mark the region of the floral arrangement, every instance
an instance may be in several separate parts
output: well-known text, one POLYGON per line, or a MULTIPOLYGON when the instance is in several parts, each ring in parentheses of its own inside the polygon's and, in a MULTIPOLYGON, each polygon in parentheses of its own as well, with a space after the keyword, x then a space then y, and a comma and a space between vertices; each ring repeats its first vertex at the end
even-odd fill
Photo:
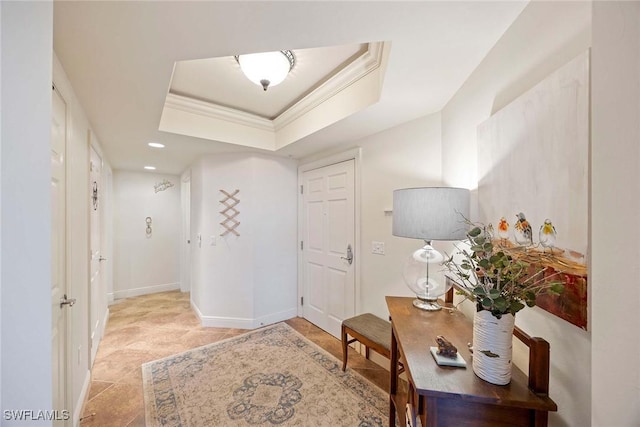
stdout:
POLYGON ((562 280, 562 272, 558 268, 559 263, 553 250, 549 253, 525 246, 515 246, 505 239, 494 241, 490 228, 480 224, 469 223, 472 228, 467 233, 469 249, 456 246, 457 253, 445 259, 443 265, 458 285, 458 293, 476 302, 480 308, 490 311, 498 320, 502 315, 510 313, 514 315, 526 306, 532 307, 536 305, 536 298, 543 293, 560 294, 565 290, 562 280))

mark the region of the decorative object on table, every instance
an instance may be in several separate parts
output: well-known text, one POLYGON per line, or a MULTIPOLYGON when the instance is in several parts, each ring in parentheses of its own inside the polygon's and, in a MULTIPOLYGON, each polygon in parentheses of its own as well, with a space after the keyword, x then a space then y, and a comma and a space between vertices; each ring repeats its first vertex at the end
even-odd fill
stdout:
POLYGON ((283 322, 162 359, 142 364, 146 426, 380 426, 387 418, 389 407, 389 395, 354 370, 340 371, 340 361, 283 322))
POLYGON ((531 226, 527 220, 524 213, 521 212, 516 215, 517 219, 514 228, 514 237, 517 244, 524 246, 529 246, 533 245, 532 234, 532 230, 531 226))
POLYGON ((173 187, 174 185, 173 183, 166 179, 164 179, 164 180, 154 185, 154 189, 155 193, 156 193, 167 190, 169 188, 173 187))
POLYGON ((224 236, 229 233, 233 233, 237 236, 240 236, 239 232, 235 230, 241 223, 234 218, 240 213, 236 208, 240 201, 240 200, 234 196, 238 195, 240 190, 238 189, 231 193, 221 189, 220 191, 224 197, 220 202, 226 207, 220 212, 225 219, 219 224, 225 229, 219 236, 224 236))
POLYGON ((150 217, 146 217, 145 221, 146 225, 146 231, 145 229, 146 235, 146 237, 149 238, 152 236, 152 226, 151 228, 152 222, 152 218, 150 217))
POLYGON ((498 236, 499 236, 501 240, 505 241, 509 239, 509 224, 505 218, 506 217, 501 217, 497 229, 498 227, 498 236))
POLYGON ((454 358, 449 357, 438 354, 438 347, 432 346, 430 348, 430 352, 438 365, 442 366, 461 367, 466 368, 467 364, 463 357, 459 354, 458 352, 454 358))
POLYGON ((438 354, 444 356, 444 357, 455 358, 458 352, 457 348, 443 336, 441 335, 436 337, 436 341, 438 349, 438 354))
POLYGON ((539 243, 545 248, 549 248, 552 252, 556 241, 556 237, 557 233, 550 219, 545 219, 544 224, 540 227, 539 234, 539 243))
POLYGON ((561 294, 564 289, 561 273, 555 269, 557 260, 553 253, 545 253, 532 248, 513 246, 506 243, 493 242, 487 235, 483 224, 470 224, 474 226, 467 234, 470 248, 463 248, 457 244, 457 253, 445 260, 444 264, 457 283, 460 292, 477 304, 477 311, 474 317, 473 359, 473 369, 477 376, 493 384, 504 385, 510 382, 512 357, 512 337, 516 313, 526 306, 533 307, 539 295, 548 293, 561 294))
MULTIPOLYGON (((563 266, 565 290, 561 295, 543 295, 537 301, 537 306, 583 329, 588 330, 588 274, 587 261, 589 254, 589 209, 590 83, 590 52, 586 50, 536 84, 478 126, 477 168, 478 184, 478 222, 497 224, 497 220, 503 215, 510 220, 519 212, 525 212, 527 219, 536 233, 546 218, 551 218, 558 233, 553 249, 559 260, 572 267, 563 266)), ((584 352, 588 344, 583 342, 571 351, 584 352)))
POLYGON ((395 190, 393 194, 393 215, 392 230, 394 236, 425 240, 425 246, 415 251, 405 264, 403 274, 404 279, 409 288, 414 292, 417 298, 413 303, 415 307, 425 310, 438 310, 442 307, 437 303, 437 299, 446 293, 450 287, 446 283, 440 283, 430 276, 430 269, 441 263, 445 258, 431 246, 432 240, 460 240, 466 237, 467 223, 462 219, 467 217, 469 213, 469 190, 460 188, 438 187, 425 187, 395 190))

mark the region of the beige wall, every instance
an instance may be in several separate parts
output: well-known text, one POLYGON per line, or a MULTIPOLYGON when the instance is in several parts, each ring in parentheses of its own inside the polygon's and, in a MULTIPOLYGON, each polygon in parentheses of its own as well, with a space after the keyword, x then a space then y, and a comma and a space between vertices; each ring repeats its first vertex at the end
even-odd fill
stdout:
MULTIPOLYGON (((532 2, 523 11, 442 111, 443 179, 447 184, 477 189, 477 126, 535 84, 591 46, 591 4, 587 2, 532 2)), ((550 425, 555 426, 590 426, 591 388, 591 334, 535 307, 518 313, 516 323, 530 334, 542 336, 551 343, 551 397, 558 403, 559 411, 550 415, 550 425)))
POLYGON ((632 225, 640 218, 640 38, 640 2, 598 2, 593 4, 592 91, 592 124, 591 261, 592 365, 592 422, 594 426, 636 426, 640 424, 640 336, 639 332, 640 274, 640 230, 632 225))

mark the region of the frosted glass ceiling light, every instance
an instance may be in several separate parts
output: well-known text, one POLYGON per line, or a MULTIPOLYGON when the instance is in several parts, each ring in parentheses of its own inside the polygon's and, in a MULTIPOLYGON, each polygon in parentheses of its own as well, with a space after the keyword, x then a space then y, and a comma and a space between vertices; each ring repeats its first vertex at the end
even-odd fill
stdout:
POLYGON ((288 50, 269 52, 241 55, 235 57, 241 69, 247 78, 254 83, 262 87, 265 92, 268 87, 274 86, 282 82, 293 68, 295 64, 295 57, 292 51, 288 50))

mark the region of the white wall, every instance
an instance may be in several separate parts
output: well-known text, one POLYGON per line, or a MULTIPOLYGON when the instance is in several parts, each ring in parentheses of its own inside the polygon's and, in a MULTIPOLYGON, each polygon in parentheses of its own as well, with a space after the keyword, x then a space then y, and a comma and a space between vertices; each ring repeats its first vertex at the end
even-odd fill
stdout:
MULTIPOLYGON (((446 184, 477 189, 477 126, 497 111, 558 68, 589 48, 591 43, 591 4, 587 2, 531 2, 505 33, 442 111, 443 177, 446 184)), ((518 312, 516 323, 530 334, 541 336, 551 343, 551 374, 550 395, 558 403, 559 411, 550 415, 550 425, 555 426, 587 426, 591 424, 589 408, 591 404, 590 388, 591 350, 590 334, 550 314, 536 308, 518 312)))
MULTIPOLYGON (((2 56, 0 53, 0 188, 2 188, 2 128, 2 56)), ((2 197, 0 197, 0 307, 2 307, 2 197)), ((2 404, 2 327, 2 317, 0 314, 0 409, 5 408, 2 404)), ((0 25, 2 21, 2 4, 0 1, 0 25)), ((0 46, 2 46, 2 31, 0 31, 0 46)))
POLYGON ((279 321, 295 316, 297 288, 296 283, 296 199, 297 171, 295 161, 258 154, 225 154, 203 158, 191 168, 191 301, 205 326, 251 328, 279 321), (239 188, 239 215, 235 218, 240 222, 239 237, 231 234, 221 237, 221 189, 232 192, 239 188))
POLYGON ((592 344, 592 422, 594 426, 636 426, 640 424, 640 336, 637 329, 640 324, 640 282, 640 265, 639 228, 628 225, 636 223, 640 213, 640 2, 593 2, 592 88, 592 147, 591 240, 592 258, 590 272, 591 282, 592 344))
MULTIPOLYGON (((21 409, 50 409, 52 405, 51 312, 51 210, 49 206, 51 170, 50 166, 52 22, 53 6, 52 2, 3 2, 1 21, 2 104, 1 203, 2 255, 1 300, 0 315, 2 328, 1 361, 2 410, 21 409)), ((25 425, 21 422, 4 421, 3 426, 25 425)), ((50 421, 35 425, 51 425, 50 421)))
POLYGON ((414 296, 404 282, 402 276, 403 267, 412 252, 424 245, 423 241, 392 236, 392 215, 383 212, 392 209, 393 190, 402 188, 426 186, 437 186, 441 184, 441 142, 440 125, 441 115, 437 113, 401 125, 357 141, 362 150, 361 181, 361 242, 359 255, 362 261, 361 268, 361 312, 371 312, 384 319, 388 317, 385 295, 414 296), (385 255, 372 254, 371 247, 373 241, 385 243, 385 255))
POLYGON ((114 295, 115 299, 174 289, 179 289, 181 208, 179 176, 142 172, 115 170, 113 174, 114 261, 114 295), (175 185, 162 192, 155 193, 154 185, 163 181, 165 178, 175 185), (146 217, 152 217, 152 233, 149 238, 146 233, 146 217))

